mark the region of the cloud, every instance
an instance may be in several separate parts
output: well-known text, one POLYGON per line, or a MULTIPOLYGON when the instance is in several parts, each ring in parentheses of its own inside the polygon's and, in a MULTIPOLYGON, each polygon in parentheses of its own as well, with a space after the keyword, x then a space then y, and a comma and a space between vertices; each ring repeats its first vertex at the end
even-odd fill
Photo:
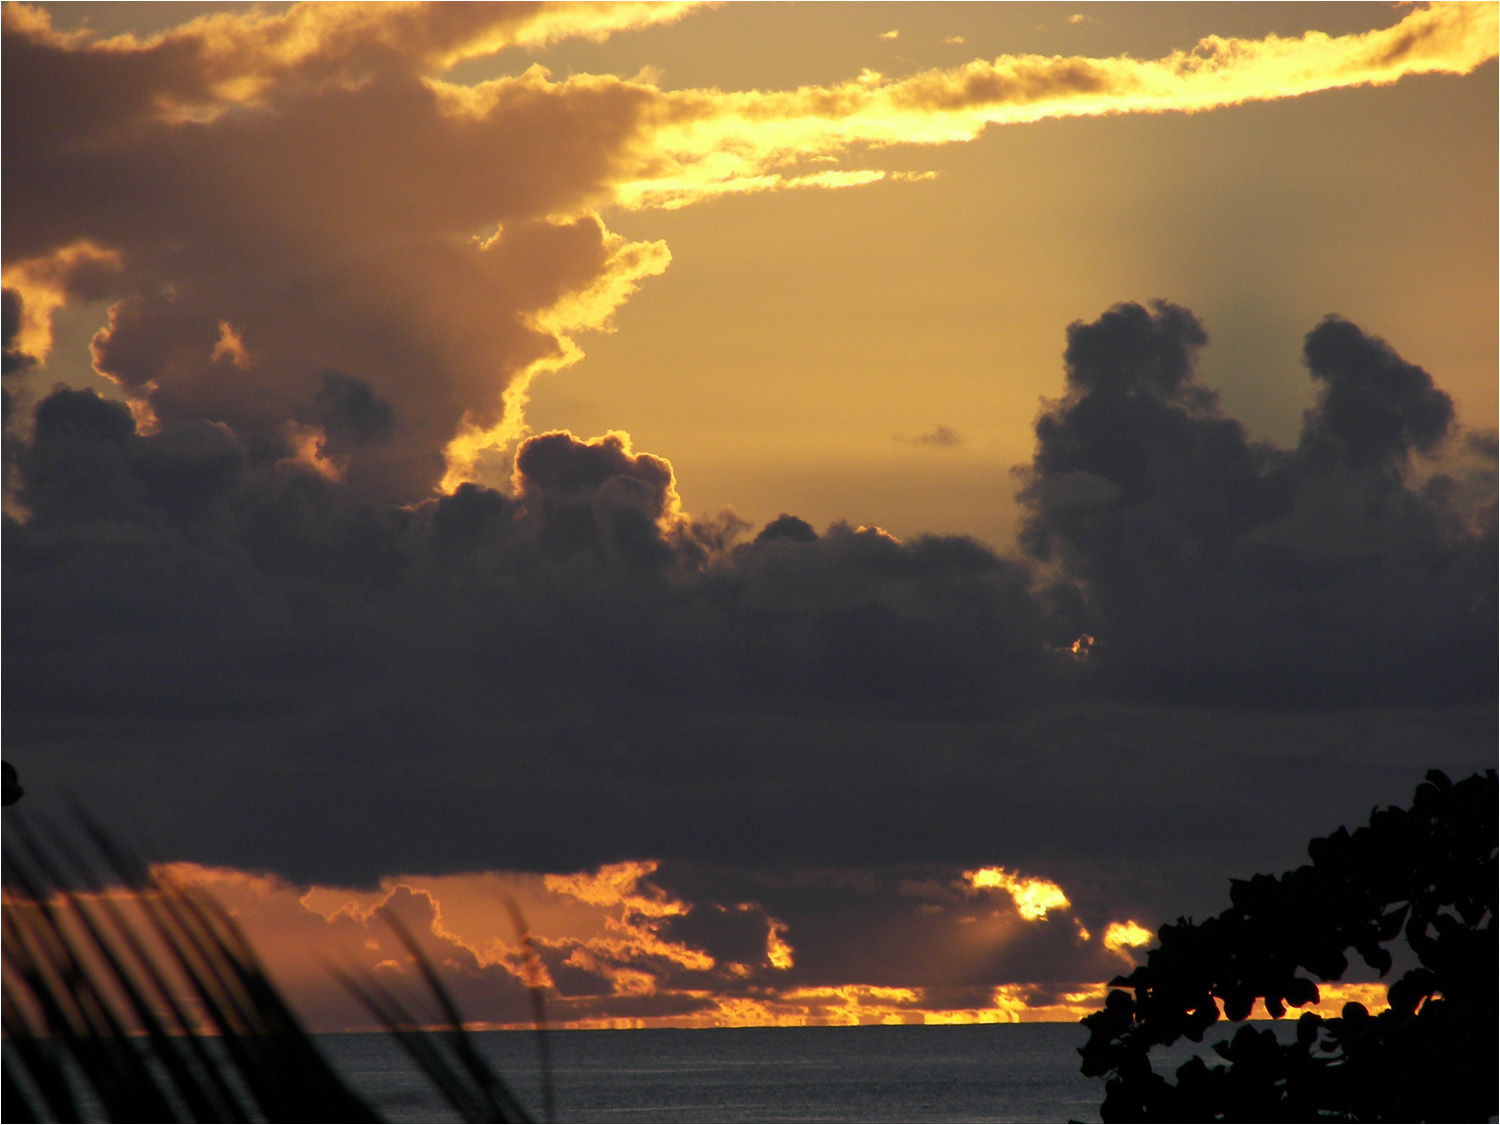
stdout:
MULTIPOLYGON (((1337 807, 1356 819, 1376 800, 1397 801, 1428 766, 1466 772, 1492 752, 1495 442, 1442 419, 1440 390, 1375 338, 1330 320, 1309 337, 1323 395, 1308 414, 1307 439, 1289 451, 1252 442, 1195 374, 1208 333, 1185 308, 1121 305, 1068 329, 1067 392, 1039 418, 1036 459, 1021 479, 1030 560, 1008 558, 963 537, 894 538, 875 528, 815 527, 787 513, 757 531, 729 515, 691 518, 681 510, 673 466, 618 435, 536 435, 521 446, 511 495, 472 484, 414 506, 369 501, 323 469, 386 434, 383 401, 367 383, 327 372, 308 404, 309 459, 267 460, 226 424, 167 417, 145 433, 127 407, 84 391, 55 390, 6 449, 26 517, 4 532, 7 749, 31 795, 63 785, 180 858, 273 870, 322 883, 515 865, 556 872, 636 859, 767 866, 935 863, 1044 872, 1063 887, 1089 933, 1211 890, 1223 870, 1265 866, 1251 841, 1306 837, 1305 823, 1337 807), (1118 866, 1106 908, 1079 896, 1106 854, 1118 866), (1366 387, 1377 409, 1329 410, 1338 381, 1366 387), (1084 632, 1098 639, 1082 662, 1068 648, 1084 632), (1284 723, 1254 709, 1296 703, 1284 723), (1120 886, 1160 882, 1132 899, 1120 886), (1202 719, 1162 709, 1187 702, 1202 719), (1322 351, 1335 324, 1336 362, 1322 351)), ((816 951, 792 930, 785 936, 801 968, 816 951)), ((775 919, 796 915, 762 895, 775 919)))
POLYGON ((30 153, 24 173, 6 181, 5 279, 21 304, 23 350, 45 359, 52 311, 73 300, 110 300, 109 320, 94 340, 93 364, 157 421, 203 419, 232 428, 253 458, 298 457, 332 371, 361 383, 390 410, 382 441, 333 442, 343 479, 360 493, 404 502, 426 497, 451 468, 471 472, 477 434, 490 446, 523 437, 519 413, 531 377, 577 360, 576 332, 602 328, 639 280, 663 270, 670 257, 662 243, 631 243, 611 233, 585 204, 634 129, 627 85, 549 84, 538 72, 514 81, 485 118, 451 117, 420 75, 461 55, 550 38, 558 25, 592 19, 599 29, 678 15, 682 8, 468 13, 413 9, 325 9, 315 6, 274 17, 238 12, 195 22, 153 40, 96 42, 58 37, 28 8, 6 9, 7 140, 30 153), (546 142, 568 134, 593 137, 576 148, 546 142), (111 183, 103 199, 88 183, 111 183))
POLYGON ((518 449, 515 466, 515 493, 518 503, 536 525, 543 545, 565 556, 585 549, 610 558, 637 558, 644 564, 664 565, 672 552, 664 537, 683 521, 672 468, 666 460, 646 454, 633 455, 628 435, 613 432, 593 441, 580 441, 564 431, 528 438, 518 449))
POLYGON ((896 435, 895 440, 937 448, 954 448, 964 443, 964 438, 951 426, 939 424, 931 431, 914 436, 896 435))
POLYGON ((1247 40, 1213 37, 1161 59, 1006 56, 890 80, 871 70, 840 85, 775 92, 678 91, 662 94, 652 135, 651 158, 643 174, 624 178, 615 189, 615 201, 629 207, 678 205, 758 181, 811 155, 841 155, 855 146, 952 143, 971 140, 991 125, 1024 123, 1053 118, 1139 112, 1194 112, 1247 102, 1291 97, 1347 86, 1388 83, 1416 73, 1466 73, 1495 56, 1496 13, 1483 5, 1439 5, 1411 12, 1393 28, 1334 38, 1314 31, 1298 39, 1247 40))
POLYGON ((1414 451, 1429 454, 1448 436, 1455 417, 1450 397, 1435 387, 1430 374, 1402 360, 1383 340, 1365 335, 1358 327, 1336 316, 1328 316, 1305 338, 1304 357, 1312 377, 1322 385, 1319 403, 1304 421, 1303 450, 1314 459, 1335 458, 1353 470, 1382 467, 1400 477, 1414 451))
POLYGON ((1030 513, 1022 538, 1034 558, 1056 561, 1071 578, 1056 592, 1058 644, 1087 631, 1099 641, 1089 663, 1093 673, 1160 697, 1304 701, 1483 698, 1492 694, 1495 665, 1493 582, 1479 577, 1495 558, 1493 465, 1444 472, 1440 461, 1464 462, 1475 437, 1457 434, 1451 402, 1426 373, 1347 321, 1328 317, 1307 336, 1305 355, 1319 394, 1295 451, 1253 442, 1196 377, 1196 356, 1208 338, 1197 318, 1178 306, 1117 305, 1095 322, 1068 328, 1068 393, 1037 420, 1037 453, 1020 494, 1030 513), (1489 483, 1478 492, 1458 487, 1456 480, 1477 471, 1489 483))
MULTIPOLYGON (((430 876, 398 873, 367 887, 292 882, 274 875, 186 862, 154 865, 157 879, 192 893, 207 893, 229 911, 267 972, 315 1032, 379 1028, 337 981, 335 972, 375 980, 419 1020, 441 1021, 422 974, 389 923, 394 918, 409 934, 470 1027, 527 1027, 534 1017, 527 988, 541 987, 549 1026, 569 1028, 649 1026, 685 1027, 1074 1020, 1103 1001, 1107 978, 1135 964, 1152 933, 1132 920, 1110 922, 1102 939, 996 899, 978 901, 955 869, 932 865, 855 871, 805 869, 780 878, 641 860, 558 874, 497 870, 430 876), (787 934, 809 949, 806 965, 794 957, 787 934)), ((104 893, 152 944, 150 927, 127 890, 80 891, 70 903, 55 897, 47 906, 69 926, 80 901, 90 910, 104 893)), ((1351 982, 1323 988, 1322 1010, 1335 1013, 1346 997, 1384 1006, 1384 989, 1351 982)), ((7 909, 36 909, 19 896, 8 894, 7 909)))
MULTIPOLYGON (((523 989, 534 981, 546 989, 548 1022, 561 1027, 932 1022, 1009 1022, 1074 1016, 1102 994, 1101 974, 1116 972, 1129 953, 1037 918, 1018 923, 1014 910, 988 910, 976 920, 970 905, 915 914, 890 885, 910 868, 849 877, 835 871, 811 872, 789 883, 722 871, 635 861, 559 875, 495 871, 446 876, 390 875, 373 888, 294 884, 276 877, 186 863, 158 866, 158 875, 178 885, 207 890, 232 911, 275 979, 296 996, 299 1008, 320 1031, 368 1027, 369 1020, 320 965, 373 974, 419 1012, 427 1002, 415 968, 382 917, 393 913, 407 927, 466 1017, 479 1026, 525 1026, 533 1014, 523 989), (841 960, 835 952, 850 926, 863 930, 873 955, 841 960), (1014 945, 1020 929, 1028 932, 1024 955, 996 960, 986 947, 1014 945), (522 919, 538 961, 529 960, 513 918, 522 919), (1026 965, 1054 974, 1043 981, 1016 978, 1026 965), (787 936, 808 946, 808 965, 797 958, 787 936), (774 899, 785 921, 758 899, 774 899), (922 941, 922 957, 908 943, 922 941)), ((925 868, 931 884, 958 885, 953 870, 925 868)))
MULTIPOLYGON (((866 700, 883 708, 1004 710, 1047 676, 1025 569, 963 538, 924 537, 905 545, 876 530, 836 525, 821 535, 789 516, 752 541, 734 516, 689 519, 681 512, 672 467, 665 459, 634 451, 620 433, 585 442, 563 432, 532 437, 519 448, 513 497, 472 486, 414 509, 367 503, 312 461, 286 458, 266 466, 228 426, 172 420, 143 435, 126 408, 86 392, 60 390, 38 407, 31 441, 18 448, 19 498, 32 516, 12 529, 16 563, 37 597, 36 617, 87 637, 93 583, 102 582, 143 614, 132 626, 167 661, 192 659, 193 631, 174 637, 171 624, 201 611, 249 643, 261 598, 281 605, 273 619, 327 655, 356 640, 345 628, 371 628, 399 647, 432 644, 443 654, 431 668, 477 661, 454 682, 468 682, 486 664, 497 689, 522 701, 533 688, 614 703, 682 697, 783 706, 866 700), (344 625, 298 611, 295 588, 310 593, 344 625), (193 583, 212 574, 225 589, 195 599, 193 583), (126 536, 108 565, 88 548, 126 536), (70 561, 59 568, 50 544, 63 545, 70 561), (467 590, 449 584, 472 568, 467 590), (501 636, 510 638, 502 652, 485 655, 501 636)), ((310 456, 325 462, 383 438, 388 413, 363 383, 328 376, 308 423, 319 428, 310 456)), ((153 695, 174 695, 170 675, 150 689, 153 695)), ((393 666, 421 666, 414 648, 393 666)))
MULTIPOLYGON (((129 34, 99 41, 86 32, 56 33, 47 10, 18 3, 5 16, 7 28, 31 41, 40 51, 87 53, 99 56, 106 70, 102 73, 122 95, 115 105, 95 107, 101 124, 112 124, 135 114, 199 118, 235 104, 272 96, 275 85, 296 81, 355 83, 374 69, 440 73, 463 61, 512 47, 541 48, 572 37, 600 41, 616 33, 677 21, 700 4, 679 2, 627 3, 536 4, 514 9, 450 9, 441 4, 413 3, 386 10, 349 5, 293 4, 282 12, 221 12, 199 17, 143 40, 129 34)), ((31 53, 18 51, 24 65, 35 61, 31 53)), ((87 68, 79 67, 78 77, 90 78, 87 68)))
POLYGON ((964 873, 964 877, 973 889, 999 888, 1009 894, 1022 918, 1030 920, 1044 919, 1053 909, 1065 909, 1071 905, 1063 890, 1049 880, 1024 877, 1000 867, 993 867, 964 873))
MULTIPOLYGON (((1104 936, 1105 947, 1123 954, 1126 949, 1143 947, 1150 944, 1154 937, 1151 931, 1131 920, 1111 923, 1104 936)), ((1126 954, 1127 959, 1134 963, 1126 954)))

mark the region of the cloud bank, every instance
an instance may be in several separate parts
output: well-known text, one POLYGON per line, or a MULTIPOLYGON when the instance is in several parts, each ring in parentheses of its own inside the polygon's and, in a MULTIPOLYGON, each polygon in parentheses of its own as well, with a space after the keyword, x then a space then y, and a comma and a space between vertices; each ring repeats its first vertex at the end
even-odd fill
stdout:
MULTIPOLYGON (((1236 757, 1203 757, 1191 744, 1208 720, 1149 736, 1151 707, 1453 708, 1442 745, 1472 746, 1466 715, 1488 713, 1496 675, 1494 436, 1463 430, 1431 377, 1352 325, 1330 317, 1308 334, 1305 357, 1320 394, 1295 449, 1253 443, 1194 373, 1206 331, 1185 308, 1124 304, 1068 329, 1067 392, 1038 418, 1036 459, 1020 473, 1027 557, 1009 557, 961 536, 897 540, 876 527, 813 527, 789 514, 756 531, 729 514, 694 519, 681 511, 672 465, 615 434, 587 441, 559 431, 523 441, 509 494, 471 484, 414 506, 372 502, 305 459, 263 460, 223 423, 165 420, 144 434, 125 405, 61 388, 39 403, 29 437, 10 443, 14 490, 30 516, 5 528, 5 669, 11 753, 58 780, 72 776, 181 855, 355 883, 397 870, 441 872, 508 863, 555 871, 644 856, 716 863, 995 863, 997 840, 1033 854, 1156 847, 1111 793, 1193 769, 1234 809, 1236 757), (1090 708, 1149 708, 1091 728, 1090 708), (297 832, 261 833, 264 816, 297 832)), ((320 400, 330 432, 379 430, 388 416, 359 384, 329 378, 320 400)), ((1364 743, 1374 784, 1393 763, 1361 719, 1306 796, 1310 801, 1364 743)), ((1163 790, 1177 833, 1210 824, 1163 790)))

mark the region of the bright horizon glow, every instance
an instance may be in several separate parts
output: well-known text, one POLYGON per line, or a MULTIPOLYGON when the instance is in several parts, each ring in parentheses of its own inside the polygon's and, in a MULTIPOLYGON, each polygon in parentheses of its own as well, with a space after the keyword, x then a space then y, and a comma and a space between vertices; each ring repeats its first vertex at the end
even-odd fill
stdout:
MULTIPOLYGON (((497 872, 452 877, 387 879, 378 893, 323 887, 295 888, 272 876, 188 863, 157 864, 152 870, 166 884, 207 893, 229 909, 272 976, 305 1010, 313 1031, 379 1031, 366 1017, 352 1022, 328 1022, 335 1012, 355 1012, 321 964, 372 972, 388 987, 411 987, 416 981, 409 959, 377 917, 382 908, 400 911, 456 998, 470 1030, 506 1030, 532 1027, 529 1009, 508 1020, 475 1015, 493 1003, 494 987, 483 974, 460 970, 460 957, 502 972, 518 988, 532 983, 501 896, 514 894, 538 949, 592 951, 576 963, 608 967, 613 997, 658 995, 658 971, 648 967, 664 959, 689 972, 714 967, 709 953, 661 941, 650 921, 682 916, 696 908, 663 894, 646 881, 657 865, 649 861, 611 865, 592 872, 539 876, 497 872), (421 903, 429 916, 411 915, 404 903, 421 903)), ((1051 1001, 1037 1002, 1040 984, 1014 983, 996 986, 985 1006, 954 1008, 934 1004, 926 987, 845 983, 754 987, 754 994, 717 993, 709 988, 671 989, 672 994, 697 1006, 695 1011, 668 1015, 570 1015, 551 977, 543 977, 549 1004, 548 1026, 560 1029, 598 1029, 959 1024, 1074 1022, 1100 1007, 1110 987, 1103 982, 1079 983, 1051 1001)), ((1308 1011, 1337 1017, 1346 1001, 1362 1002, 1374 1013, 1387 1007, 1381 983, 1321 983, 1319 1002, 1285 1016, 1308 1011)), ((108 896, 130 916, 135 893, 119 887, 78 895, 84 903, 108 896)), ((768 949, 772 977, 794 966, 782 962, 768 949)), ((1134 939, 1142 927, 1116 923, 1109 928, 1134 939)), ((767 942, 779 942, 785 925, 772 920, 767 942)), ((1270 1019, 1259 1000, 1251 1019, 1270 1019)), ((66 902, 56 896, 53 908, 70 917, 66 902)), ((10 904, 26 901, 7 891, 10 904)))

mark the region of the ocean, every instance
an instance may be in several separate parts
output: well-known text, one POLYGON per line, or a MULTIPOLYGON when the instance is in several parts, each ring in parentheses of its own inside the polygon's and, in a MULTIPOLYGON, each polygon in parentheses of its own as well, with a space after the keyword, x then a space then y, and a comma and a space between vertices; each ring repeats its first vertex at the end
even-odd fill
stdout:
MULTIPOLYGON (((1043 1122, 1098 1121, 1104 1082, 1082 1076, 1076 1049, 1086 1040, 1086 1030, 1075 1024, 770 1028, 696 1030, 554 1031, 549 1033, 558 1122, 1043 1122)), ((377 1033, 317 1036, 329 1059, 387 1120, 409 1122, 457 1121, 458 1117, 431 1092, 394 1039, 377 1033)), ((474 1040, 535 1117, 542 1106, 536 1039, 531 1031, 477 1032, 474 1040)))

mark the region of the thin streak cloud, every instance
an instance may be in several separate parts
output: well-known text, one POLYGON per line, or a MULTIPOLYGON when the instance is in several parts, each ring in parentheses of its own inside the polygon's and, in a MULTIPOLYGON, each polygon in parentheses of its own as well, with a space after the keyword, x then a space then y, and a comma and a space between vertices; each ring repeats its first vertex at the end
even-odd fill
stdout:
POLYGON ((724 183, 815 155, 842 154, 859 145, 936 144, 970 141, 990 125, 1027 123, 1054 118, 1148 112, 1197 112, 1254 101, 1275 100, 1349 86, 1390 84, 1410 75, 1430 73, 1466 74, 1496 56, 1497 14, 1494 5, 1453 3, 1413 11, 1393 28, 1336 37, 1313 31, 1297 39, 1249 40, 1209 36, 1189 51, 1177 51, 1161 59, 1005 56, 893 80, 871 70, 841 85, 782 92, 662 92, 650 136, 651 172, 619 183, 613 201, 630 208, 661 206, 696 190, 717 194, 724 183), (668 172, 655 164, 669 159, 668 172))

